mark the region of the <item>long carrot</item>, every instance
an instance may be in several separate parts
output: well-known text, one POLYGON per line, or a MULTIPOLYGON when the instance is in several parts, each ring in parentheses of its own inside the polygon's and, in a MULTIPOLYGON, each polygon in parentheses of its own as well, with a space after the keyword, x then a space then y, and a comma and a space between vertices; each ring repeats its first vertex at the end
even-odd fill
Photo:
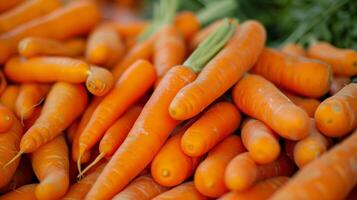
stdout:
POLYGON ((16 117, 14 115, 12 111, 7 107, 1 104, 0 105, 0 134, 9 130, 12 126, 14 122, 16 117))
POLYGON ((332 78, 332 72, 331 68, 328 64, 315 60, 301 57, 293 56, 269 48, 265 48, 259 58, 252 70, 253 73, 259 74, 277 85, 285 89, 301 95, 314 98, 319 97, 328 92, 332 78))
POLYGON ((288 54, 295 56, 298 56, 305 57, 306 55, 305 49, 300 45, 299 44, 289 43, 290 44, 285 44, 280 50, 280 51, 285 53, 288 54))
POLYGON ((292 175, 293 171, 293 165, 290 161, 286 156, 282 154, 278 159, 270 163, 262 165, 257 165, 248 153, 242 153, 237 156, 231 160, 226 169, 225 174, 225 182, 227 186, 230 190, 237 191, 242 191, 247 189, 253 185, 257 181, 266 179, 271 177, 282 176, 288 176, 292 175))
POLYGON ((220 50, 229 38, 235 26, 227 21, 212 35, 205 40, 202 44, 185 62, 183 66, 175 66, 168 71, 144 107, 136 122, 123 143, 113 156, 108 164, 86 197, 87 200, 93 199, 110 198, 120 191, 138 174, 148 165, 168 137, 171 131, 175 128, 179 121, 173 119, 169 116, 168 109, 169 104, 178 91, 184 86, 193 81, 195 77, 195 72, 198 72, 208 61, 213 56, 220 50), (109 186, 107 183, 108 181, 112 183, 109 186))
POLYGON ((321 102, 319 100, 312 98, 308 98, 299 96, 294 94, 287 91, 282 91, 293 103, 300 107, 304 110, 305 110, 307 114, 311 117, 314 117, 315 112, 317 108, 321 102))
POLYGON ((198 76, 196 80, 182 89, 176 96, 170 105, 169 111, 173 118, 182 120, 190 118, 196 115, 224 93, 238 81, 244 73, 252 67, 264 46, 266 35, 264 28, 258 21, 246 21, 241 25, 222 51, 213 59, 207 65, 198 76))
POLYGON ((237 155, 245 151, 245 149, 240 138, 240 137, 233 135, 227 138, 214 147, 208 154, 205 160, 201 163, 199 165, 195 173, 194 180, 195 186, 199 192, 208 197, 216 198, 222 195, 228 191, 228 190, 224 182, 224 177, 225 169, 229 162, 237 155))
POLYGON ((15 0, 11 1, 0 1, 0 12, 3 12, 13 8, 17 5, 19 5, 19 4, 24 2, 24 0, 15 0))
POLYGON ((181 147, 184 153, 190 156, 195 157, 204 155, 206 153, 218 143, 233 133, 237 129, 239 125, 241 120, 241 116, 239 111, 233 104, 226 102, 220 102, 215 104, 206 111, 185 133, 182 138, 181 143, 181 147))
POLYGON ((50 38, 55 39, 64 39, 68 38, 88 32, 99 20, 100 16, 99 11, 97 7, 93 2, 89 1, 76 1, 69 4, 54 11, 48 15, 38 18, 19 26, 12 30, 0 36, 0 63, 4 63, 8 57, 16 53, 17 49, 18 42, 22 39, 26 37, 33 36, 50 38))
POLYGON ((271 83, 262 77, 257 75, 247 75, 237 83, 233 90, 233 98, 235 103, 239 109, 250 116, 263 122, 273 129, 278 134, 285 138, 293 140, 298 140, 307 136, 310 122, 308 115, 304 110, 294 104, 277 88, 271 83))
POLYGON ((2 71, 1 69, 0 74, 0 95, 4 92, 7 86, 7 81, 5 77, 3 72, 2 71))
POLYGON ((244 122, 241 131, 241 135, 244 146, 248 149, 250 155, 255 162, 261 164, 266 164, 276 160, 280 153, 280 149, 279 138, 277 134, 269 127, 262 122, 258 120, 253 119, 249 119, 244 122))
POLYGON ((269 199, 274 200, 283 200, 290 199, 288 200, 303 199, 344 199, 357 182, 357 172, 355 163, 357 162, 357 154, 355 153, 357 150, 357 130, 352 135, 321 156, 320 158, 315 160, 297 172, 297 174, 282 188, 269 199))
POLYGON ((312 58, 321 60, 330 64, 331 64, 334 74, 339 75, 351 77, 352 76, 357 75, 357 51, 356 51, 352 49, 342 49, 335 47, 332 45, 326 42, 316 42, 309 47, 307 51, 307 55, 312 58))
POLYGON ((171 189, 159 195, 152 199, 153 200, 176 200, 181 199, 200 200, 208 200, 208 198, 199 193, 195 187, 193 182, 187 182, 183 184, 182 184, 171 189))
POLYGON ((37 184, 27 184, 29 185, 25 185, 15 190, 5 194, 5 195, 0 196, 0 200, 12 200, 16 199, 27 200, 38 200, 35 195, 35 189, 37 186, 37 184))
POLYGON ((338 92, 344 87, 350 83, 351 83, 351 79, 347 77, 341 76, 334 76, 332 82, 331 86, 330 87, 329 93, 330 95, 334 95, 338 92))
POLYGON ((16 100, 18 96, 19 92, 19 86, 17 85, 11 85, 7 86, 1 95, 0 99, 0 103, 4 105, 10 109, 15 112, 15 106, 16 100))

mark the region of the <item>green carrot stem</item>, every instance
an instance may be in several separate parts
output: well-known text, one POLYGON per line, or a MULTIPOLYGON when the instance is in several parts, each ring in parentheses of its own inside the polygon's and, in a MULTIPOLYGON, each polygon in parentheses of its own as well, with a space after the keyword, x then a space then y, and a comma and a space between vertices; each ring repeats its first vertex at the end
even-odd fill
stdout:
POLYGON ((216 1, 212 3, 207 4, 207 7, 197 12, 197 17, 202 25, 206 25, 217 19, 229 16, 232 12, 236 10, 237 6, 237 1, 233 0, 219 0, 221 1, 216 1))

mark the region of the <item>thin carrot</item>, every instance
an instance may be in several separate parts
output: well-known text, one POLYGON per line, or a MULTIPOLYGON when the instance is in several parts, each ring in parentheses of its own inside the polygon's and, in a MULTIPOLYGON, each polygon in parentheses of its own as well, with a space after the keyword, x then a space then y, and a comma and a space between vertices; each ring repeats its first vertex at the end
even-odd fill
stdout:
POLYGON ((271 162, 277 159, 280 153, 279 136, 269 127, 262 122, 258 120, 254 119, 249 119, 244 122, 241 131, 241 135, 244 146, 248 149, 250 155, 255 162, 261 164, 266 164, 271 162))
POLYGON ((330 97, 322 102, 317 109, 315 113, 315 118, 318 129, 324 134, 331 137, 335 137, 342 136, 356 129, 357 125, 357 103, 356 105, 357 97, 357 83, 350 83, 333 96, 330 97))
POLYGON ((204 155, 206 153, 218 143, 233 133, 237 129, 239 125, 241 120, 241 116, 239 111, 233 104, 226 102, 220 102, 215 104, 206 111, 185 133, 182 138, 181 143, 181 147, 184 153, 190 156, 195 157, 204 155))
POLYGON ((307 51, 307 55, 312 58, 321 60, 325 62, 330 64, 334 73, 334 74, 339 75, 351 77, 355 75, 357 75, 357 51, 356 51, 352 49, 342 49, 335 47, 332 45, 326 42, 316 42, 310 46, 307 51))
POLYGON ((299 44, 289 43, 290 44, 285 44, 280 50, 281 52, 295 56, 298 56, 305 57, 306 55, 305 49, 300 45, 299 44))
POLYGON ((4 92, 7 86, 7 81, 1 69, 0 72, 0 95, 4 92))
POLYGON ((190 118, 198 114, 215 100, 221 96, 239 80, 245 72, 251 68, 262 50, 265 42, 266 34, 263 26, 258 21, 246 21, 241 25, 222 51, 217 56, 211 60, 198 76, 196 80, 182 89, 176 96, 170 105, 169 111, 173 118, 182 120, 190 118))
POLYGON ((262 165, 257 165, 248 153, 242 153, 237 156, 231 160, 226 169, 225 174, 225 182, 228 188, 233 191, 242 191, 247 189, 252 186, 255 182, 269 178, 279 176, 288 176, 292 175, 293 171, 293 165, 290 161, 286 156, 282 154, 278 159, 270 163, 262 165))
POLYGON ((72 57, 75 56, 79 56, 83 54, 85 47, 85 40, 77 38, 72 39, 62 42, 58 40, 40 37, 26 37, 19 42, 18 47, 18 51, 21 56, 28 58, 38 56, 68 56, 72 57))
POLYGON ((0 99, 0 103, 4 105, 10 109, 15 112, 15 106, 16 100, 18 96, 19 92, 19 86, 17 85, 8 85, 5 89, 1 95, 0 99))
POLYGON ((285 89, 300 95, 314 98, 319 97, 327 93, 331 84, 332 76, 332 72, 331 67, 327 64, 316 60, 294 56, 277 51, 269 48, 265 48, 259 58, 252 70, 253 73, 261 75, 275 84, 285 89))
POLYGON ((0 12, 3 12, 13 8, 21 3, 22 3, 26 0, 14 0, 10 1, 0 1, 0 12))
POLYGON ((351 79, 347 77, 341 76, 334 76, 332 80, 332 83, 330 87, 329 93, 331 96, 336 94, 338 92, 344 87, 350 83, 351 83, 351 79))
POLYGON ((100 17, 99 10, 93 2, 89 1, 74 1, 54 11, 48 15, 38 18, 23 24, 8 32, 0 36, 0 63, 4 63, 7 59, 9 57, 17 52, 18 42, 23 38, 32 36, 56 39, 65 39, 88 32, 92 28, 96 25, 100 17))
POLYGON ((31 116, 27 119, 23 121, 23 126, 25 131, 27 131, 35 122, 39 117, 41 114, 43 105, 42 107, 42 105, 40 106, 35 107, 35 108, 31 116))
POLYGON ((321 102, 319 100, 312 98, 308 98, 299 96, 294 94, 287 91, 282 91, 293 103, 300 107, 304 110, 305 110, 307 114, 311 117, 314 117, 315 112, 317 108, 321 102))
POLYGON ((0 195, 0 200, 12 200, 16 199, 27 200, 38 200, 35 195, 35 189, 37 186, 37 184, 27 184, 29 185, 25 185, 15 190, 5 194, 1 196, 0 195))
POLYGON ((209 34, 213 32, 220 26, 223 21, 224 20, 220 19, 212 23, 208 26, 200 30, 192 36, 192 37, 189 42, 189 49, 192 51, 206 38, 209 34))
POLYGON ((239 109, 248 115, 265 123, 281 136, 287 139, 298 140, 307 136, 310 122, 309 118, 306 112, 301 108, 292 103, 282 92, 271 83, 262 77, 257 75, 247 75, 237 83, 233 90, 233 98, 235 103, 239 109))
POLYGON ((245 151, 245 149, 239 136, 233 135, 228 137, 220 143, 213 148, 208 154, 205 160, 201 163, 199 165, 195 173, 194 180, 195 186, 199 192, 208 197, 216 198, 222 195, 228 191, 228 190, 224 182, 224 177, 225 169, 229 162, 237 155, 245 151))
POLYGON ((287 177, 282 176, 280 177, 275 177, 264 180, 257 183, 250 188, 244 191, 240 192, 230 192, 219 198, 218 200, 242 200, 246 199, 253 200, 263 200, 268 199, 277 191, 288 182, 289 178, 287 177))
POLYGON ((52 199, 58 199, 63 196, 66 192, 69 186, 69 167, 68 150, 67 145, 65 139, 63 135, 60 135, 55 138, 47 143, 43 145, 31 154, 32 167, 36 175, 40 182, 36 188, 35 192, 37 199, 41 200, 52 199))
POLYGON ((5 12, 0 15, 0 31, 1 33, 6 32, 14 28, 19 25, 45 15, 62 6, 62 2, 59 0, 29 0, 25 2, 20 4, 14 8, 5 12))
POLYGON ((355 153, 357 150, 357 131, 354 131, 354 133, 346 139, 324 154, 318 159, 315 160, 298 171, 297 173, 289 182, 270 198, 272 200, 283 200, 290 199, 288 200, 305 199, 344 199, 352 188, 357 184, 357 172, 355 163, 357 162, 357 154, 355 153))
POLYGON ((7 107, 1 104, 0 105, 0 135, 3 132, 7 132, 12 126, 16 117, 14 115, 12 111, 7 107))

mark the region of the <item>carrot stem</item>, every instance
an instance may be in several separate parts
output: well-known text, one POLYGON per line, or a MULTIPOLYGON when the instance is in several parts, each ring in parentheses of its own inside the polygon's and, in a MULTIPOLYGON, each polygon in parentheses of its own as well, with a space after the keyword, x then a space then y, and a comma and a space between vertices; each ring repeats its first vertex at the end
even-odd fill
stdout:
POLYGON ((206 25, 217 19, 224 17, 226 17, 232 13, 237 7, 237 4, 235 0, 223 0, 219 1, 216 1, 213 3, 208 4, 205 8, 199 11, 198 12, 196 15, 199 20, 201 25, 206 25))

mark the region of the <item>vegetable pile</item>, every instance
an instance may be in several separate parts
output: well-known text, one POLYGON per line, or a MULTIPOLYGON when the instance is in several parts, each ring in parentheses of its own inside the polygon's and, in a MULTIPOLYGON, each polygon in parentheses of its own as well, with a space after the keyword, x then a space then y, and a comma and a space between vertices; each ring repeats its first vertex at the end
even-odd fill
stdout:
POLYGON ((280 200, 353 199, 357 197, 357 108, 357 84, 353 78, 357 75, 357 51, 319 40, 310 41, 306 48, 297 43, 287 43, 278 48, 267 48, 267 29, 257 20, 240 21, 226 16, 238 6, 234 0, 215 1, 197 11, 179 10, 178 0, 161 0, 154 5, 152 19, 146 20, 139 17, 130 1, 107 2, 84 0, 69 1, 54 0, 0 1, 0 133, 0 200, 22 199, 27 200, 108 200, 175 200, 182 199, 193 200, 218 199, 222 200, 263 199, 280 200))

